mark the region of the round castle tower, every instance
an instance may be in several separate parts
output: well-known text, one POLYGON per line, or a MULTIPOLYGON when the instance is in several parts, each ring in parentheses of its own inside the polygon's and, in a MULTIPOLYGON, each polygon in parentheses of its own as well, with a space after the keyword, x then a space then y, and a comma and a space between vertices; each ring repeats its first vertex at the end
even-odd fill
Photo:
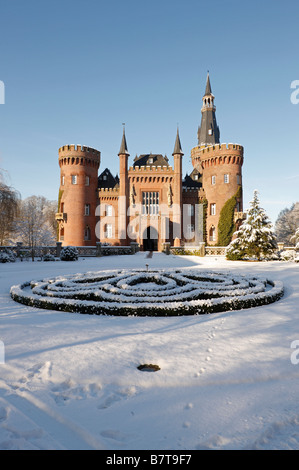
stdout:
POLYGON ((71 145, 67 145, 59 148, 60 184, 58 206, 58 213, 55 215, 58 222, 58 229, 59 233, 58 240, 61 241, 63 246, 96 246, 96 241, 95 228, 96 222, 96 218, 95 214, 97 202, 98 172, 101 156, 99 151, 89 147, 71 145))
POLYGON ((202 182, 208 204, 207 213, 207 242, 210 244, 217 244, 218 236, 218 228, 219 218, 222 208, 229 199, 237 195, 234 221, 237 223, 243 219, 242 173, 243 157, 243 147, 236 144, 219 144, 204 146, 204 145, 196 147, 191 150, 192 165, 202 173, 202 182))
POLYGON ((209 74, 208 72, 205 92, 202 99, 203 103, 201 111, 202 116, 201 121, 201 125, 198 130, 198 146, 191 149, 191 157, 193 166, 202 174, 202 184, 208 204, 207 209, 206 229, 207 231, 207 242, 212 245, 217 245, 219 232, 218 227, 221 211, 227 201, 233 197, 236 197, 236 203, 234 217, 234 221, 237 227, 244 218, 243 209, 242 180, 242 170, 244 151, 242 145, 220 143, 220 131, 216 119, 216 110, 210 82, 209 74))

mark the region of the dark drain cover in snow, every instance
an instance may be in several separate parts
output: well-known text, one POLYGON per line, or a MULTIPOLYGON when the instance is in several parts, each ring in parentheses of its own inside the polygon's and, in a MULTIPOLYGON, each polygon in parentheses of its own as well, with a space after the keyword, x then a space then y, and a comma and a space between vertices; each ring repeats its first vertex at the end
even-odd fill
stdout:
POLYGON ((154 372, 160 370, 160 367, 158 365, 150 364, 142 364, 137 367, 137 368, 142 371, 150 372, 154 372))

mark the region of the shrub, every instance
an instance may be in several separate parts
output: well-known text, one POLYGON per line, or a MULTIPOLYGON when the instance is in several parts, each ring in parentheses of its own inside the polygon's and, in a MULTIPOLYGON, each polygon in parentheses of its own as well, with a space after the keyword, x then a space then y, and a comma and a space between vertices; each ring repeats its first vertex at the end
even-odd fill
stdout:
POLYGON ((67 247, 62 248, 60 255, 60 259, 63 261, 71 261, 78 260, 78 251, 76 247, 67 246, 67 247))
POLYGON ((11 262, 15 262, 15 257, 14 253, 10 250, 8 249, 3 250, 5 251, 0 252, 0 262, 2 263, 11 262))
POLYGON ((45 254, 43 258, 43 261, 55 261, 55 259, 54 255, 53 255, 49 253, 47 254, 45 254))

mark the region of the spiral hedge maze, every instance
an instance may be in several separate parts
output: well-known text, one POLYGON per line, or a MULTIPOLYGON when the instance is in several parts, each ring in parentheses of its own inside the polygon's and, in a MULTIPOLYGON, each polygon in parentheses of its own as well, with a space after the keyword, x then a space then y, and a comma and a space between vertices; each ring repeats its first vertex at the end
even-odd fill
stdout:
POLYGON ((132 316, 172 316, 206 314, 218 312, 237 310, 269 304, 278 300, 283 296, 284 291, 283 284, 279 281, 272 281, 265 278, 250 276, 243 276, 224 273, 205 272, 200 270, 182 270, 173 270, 146 271, 138 270, 117 270, 91 273, 79 274, 28 282, 11 288, 11 297, 16 301, 29 306, 46 309, 86 314, 132 316))

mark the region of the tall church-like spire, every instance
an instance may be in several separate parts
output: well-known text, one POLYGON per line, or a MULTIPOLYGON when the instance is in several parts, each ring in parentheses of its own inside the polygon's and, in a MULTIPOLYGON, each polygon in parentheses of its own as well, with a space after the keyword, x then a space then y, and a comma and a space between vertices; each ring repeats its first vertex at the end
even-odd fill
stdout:
POLYGON ((201 121, 201 125, 198 130, 198 145, 212 145, 220 142, 220 131, 216 119, 216 108, 214 104, 214 96, 212 92, 209 73, 208 71, 207 77, 205 93, 203 97, 203 105, 201 110, 202 116, 201 121))
POLYGON ((208 71, 206 85, 205 95, 211 95, 212 93, 210 81, 209 74, 209 73, 208 71))

